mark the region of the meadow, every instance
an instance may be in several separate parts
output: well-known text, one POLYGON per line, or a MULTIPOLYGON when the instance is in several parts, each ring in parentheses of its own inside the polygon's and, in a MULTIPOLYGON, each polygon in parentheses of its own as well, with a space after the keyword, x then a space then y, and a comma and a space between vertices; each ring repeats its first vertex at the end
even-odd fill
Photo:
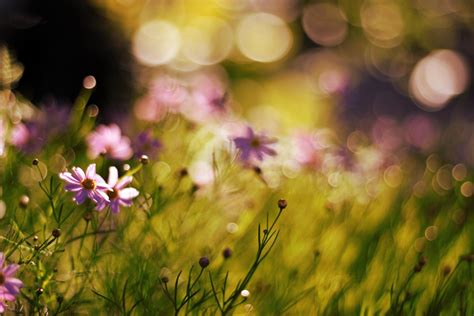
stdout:
MULTIPOLYGON (((469 80, 446 85, 449 91, 426 93, 426 81, 411 96, 421 104, 417 112, 397 121, 385 115, 347 125, 334 104, 346 95, 350 73, 350 51, 344 51, 338 57, 328 48, 312 51, 302 57, 282 50, 273 42, 266 42, 271 50, 240 43, 241 54, 260 65, 242 64, 240 55, 230 64, 193 46, 197 55, 185 55, 203 68, 183 70, 190 64, 178 63, 169 48, 146 46, 140 28, 133 42, 135 57, 148 68, 137 79, 144 88, 126 114, 115 113, 116 121, 104 121, 101 107, 89 101, 102 84, 92 75, 85 77, 71 106, 54 100, 35 105, 15 89, 24 70, 6 46, 0 52, 0 313, 15 315, 438 315, 472 315, 474 311, 474 206, 472 120, 459 114, 441 123, 430 116, 432 110, 441 111, 467 89, 469 80), (296 61, 289 66, 276 62, 287 53, 296 61), (175 62, 182 68, 161 70, 175 62)), ((429 49, 422 67, 441 67, 441 80, 468 68, 454 48, 442 50, 429 49)), ((303 30, 319 45, 333 47, 344 40, 314 35, 306 23, 303 30)), ((376 46, 388 39, 364 25, 376 46)), ((156 21, 146 26, 163 30, 170 26, 156 21)), ((257 17, 251 16, 247 22, 259 27, 257 17)), ((174 40, 173 29, 167 30, 168 40, 174 40)), ((274 19, 263 13, 260 19, 274 19)))

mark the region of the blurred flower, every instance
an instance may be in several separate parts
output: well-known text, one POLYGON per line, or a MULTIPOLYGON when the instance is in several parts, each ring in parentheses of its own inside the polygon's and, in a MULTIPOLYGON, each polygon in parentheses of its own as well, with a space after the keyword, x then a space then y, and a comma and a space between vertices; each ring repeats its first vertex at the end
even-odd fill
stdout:
POLYGON ((35 122, 30 122, 26 123, 20 123, 14 126, 11 134, 10 139, 11 144, 26 153, 32 154, 37 152, 43 147, 46 142, 45 136, 43 132, 35 122))
POLYGON ((74 200, 78 205, 83 203, 87 197, 88 197, 96 203, 99 204, 104 200, 109 202, 109 195, 105 192, 111 190, 111 188, 100 175, 96 175, 96 164, 90 164, 85 173, 80 167, 72 167, 72 172, 63 172, 59 174, 59 177, 66 182, 65 189, 67 191, 74 192, 75 194, 74 200))
POLYGON ((20 292, 20 290, 23 286, 23 282, 18 279, 13 277, 20 265, 14 264, 10 264, 5 267, 5 257, 3 253, 0 253, 0 313, 4 313, 6 309, 5 301, 14 301, 16 297, 20 292))
POLYGON ((255 134, 251 127, 247 127, 247 135, 244 137, 237 137, 233 139, 234 142, 237 148, 240 152, 239 156, 242 161, 246 162, 250 162, 254 158, 262 162, 264 155, 274 156, 276 155, 276 151, 267 145, 273 144, 277 141, 273 139, 269 139, 267 136, 255 134))
POLYGON ((315 138, 311 134, 302 133, 295 136, 293 140, 294 144, 294 156, 298 164, 304 167, 311 169, 317 169, 321 166, 323 153, 323 148, 317 143, 315 138))
POLYGON ((162 147, 161 142, 157 139, 153 137, 151 130, 147 130, 140 133, 135 139, 133 143, 133 149, 136 157, 142 157, 140 156, 145 155, 150 158, 154 158, 162 147))
POLYGON ((65 106, 60 106, 54 100, 48 102, 33 118, 17 124, 13 128, 10 137, 11 144, 24 152, 31 154, 39 152, 50 138, 59 134, 65 130, 69 117, 70 110, 65 106))
POLYGON ((228 110, 228 103, 229 99, 227 90, 223 82, 219 79, 217 75, 209 74, 201 74, 193 78, 191 85, 190 101, 184 105, 181 112, 184 116, 193 121, 200 122, 205 122, 213 119, 222 117, 228 110))
POLYGON ((159 121, 164 118, 167 112, 176 113, 180 111, 182 106, 188 98, 188 92, 183 82, 169 76, 160 76, 153 80, 150 86, 148 93, 135 104, 135 114, 140 119, 148 121, 159 121))
POLYGON ((169 112, 175 113, 179 112, 181 104, 185 102, 188 96, 188 93, 183 83, 177 79, 167 76, 162 76, 155 79, 152 83, 150 88, 149 93, 156 104, 158 106, 167 108, 169 112))
POLYGON ((113 159, 124 160, 128 159, 132 156, 133 152, 130 146, 130 140, 127 136, 122 136, 121 131, 119 126, 115 124, 108 125, 110 126, 100 125, 92 133, 87 136, 86 141, 88 145, 88 154, 93 159, 97 157, 101 154, 104 154, 113 159))
POLYGON ((126 176, 119 179, 118 176, 118 172, 117 168, 112 166, 109 169, 108 185, 110 186, 112 190, 106 192, 110 200, 101 200, 97 205, 97 210, 99 211, 103 210, 106 206, 110 205, 111 209, 113 213, 119 213, 120 209, 120 206, 124 206, 129 207, 132 205, 132 199, 139 195, 139 191, 134 188, 124 188, 132 182, 133 178, 132 176, 126 176))

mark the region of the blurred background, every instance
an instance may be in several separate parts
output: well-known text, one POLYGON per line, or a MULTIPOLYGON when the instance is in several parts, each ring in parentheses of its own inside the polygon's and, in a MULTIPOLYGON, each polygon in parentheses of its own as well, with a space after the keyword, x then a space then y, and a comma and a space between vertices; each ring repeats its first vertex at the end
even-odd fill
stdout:
MULTIPOLYGON (((94 75, 98 83, 91 100, 101 109, 100 119, 104 121, 120 121, 124 113, 133 111, 139 119, 147 120, 150 109, 143 105, 149 95, 169 83, 158 82, 160 78, 172 78, 189 85, 199 81, 207 90, 222 90, 219 100, 228 104, 232 111, 262 129, 288 131, 331 128, 343 144, 354 140, 373 143, 385 151, 401 153, 408 151, 424 155, 437 151, 444 160, 462 162, 474 167, 474 119, 472 79, 474 48, 474 2, 467 0, 417 0, 395 1, 373 0, 307 1, 297 0, 215 0, 147 1, 143 0, 55 1, 1 0, 0 5, 0 41, 7 46, 25 71, 15 89, 36 104, 46 103, 52 97, 66 106, 73 102, 86 75, 94 75)), ((187 114, 194 111, 192 106, 186 109, 187 114)))

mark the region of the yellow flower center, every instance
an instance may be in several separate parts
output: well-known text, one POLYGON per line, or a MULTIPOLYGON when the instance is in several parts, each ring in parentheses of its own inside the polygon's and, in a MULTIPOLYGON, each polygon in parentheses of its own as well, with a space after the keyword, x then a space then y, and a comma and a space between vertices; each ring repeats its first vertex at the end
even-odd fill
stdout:
POLYGON ((96 184, 94 180, 86 178, 81 183, 82 187, 86 189, 87 190, 92 190, 96 188, 96 184))

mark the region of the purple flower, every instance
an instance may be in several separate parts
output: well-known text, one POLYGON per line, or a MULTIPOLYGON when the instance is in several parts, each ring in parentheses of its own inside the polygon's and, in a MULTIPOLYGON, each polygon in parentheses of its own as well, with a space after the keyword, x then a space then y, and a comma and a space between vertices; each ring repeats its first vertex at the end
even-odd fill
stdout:
POLYGON ((4 313, 6 309, 5 301, 14 301, 16 297, 20 292, 20 290, 23 286, 23 282, 18 279, 13 277, 20 265, 14 264, 10 264, 5 267, 5 257, 3 253, 0 253, 0 313, 4 313))
POLYGON ((34 121, 29 121, 24 123, 20 123, 14 126, 10 138, 10 143, 20 150, 26 153, 31 154, 39 152, 46 142, 47 134, 44 129, 42 129, 38 122, 34 121))
POLYGON ((74 200, 78 205, 83 203, 87 197, 88 197, 96 203, 100 203, 104 200, 109 202, 109 195, 105 192, 113 189, 109 186, 101 176, 96 174, 96 164, 90 164, 85 173, 80 167, 72 167, 72 172, 63 172, 59 174, 59 177, 68 183, 64 186, 66 191, 74 192, 75 194, 74 200))
POLYGON ((134 152, 136 157, 141 157, 142 155, 146 155, 151 158, 156 157, 157 153, 162 146, 161 142, 157 139, 153 137, 151 130, 146 130, 138 135, 133 143, 134 152))
POLYGON ((276 155, 276 151, 267 145, 273 144, 277 141, 262 135, 255 134, 253 130, 249 127, 247 127, 247 135, 244 137, 237 137, 233 139, 237 149, 240 150, 240 159, 245 162, 249 162, 254 158, 262 162, 264 155, 274 156, 276 155))
POLYGON ((110 126, 100 125, 92 133, 88 135, 86 141, 88 145, 88 150, 89 156, 93 159, 102 154, 104 154, 112 159, 123 160, 129 159, 133 153, 132 149, 130 146, 130 140, 127 136, 122 136, 121 131, 119 126, 115 124, 108 125, 110 126))
POLYGON ((131 183, 133 179, 132 176, 126 176, 119 179, 118 176, 118 171, 116 167, 109 167, 109 173, 108 184, 113 190, 106 192, 110 200, 103 200, 98 203, 96 209, 99 211, 103 210, 109 204, 113 213, 119 213, 120 209, 120 206, 130 207, 132 204, 132 199, 139 195, 139 191, 134 188, 129 187, 124 188, 131 183))
POLYGON ((65 106, 59 106, 54 100, 49 102, 41 110, 36 113, 34 117, 21 123, 15 125, 13 128, 10 141, 13 145, 22 151, 30 154, 39 152, 50 138, 58 135, 65 130, 69 117, 69 109, 65 106))

